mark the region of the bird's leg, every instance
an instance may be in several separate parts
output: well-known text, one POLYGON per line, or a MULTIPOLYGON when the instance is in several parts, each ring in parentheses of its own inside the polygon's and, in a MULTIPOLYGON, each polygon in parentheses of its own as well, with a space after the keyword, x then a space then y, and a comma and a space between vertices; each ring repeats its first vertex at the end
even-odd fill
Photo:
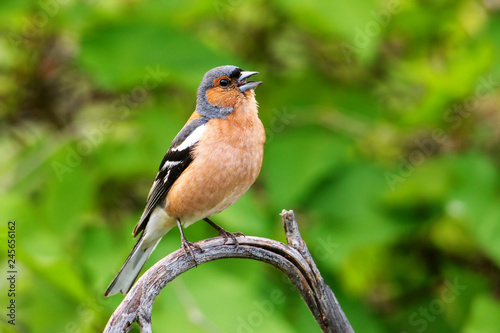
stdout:
POLYGON ((227 231, 213 222, 208 218, 204 218, 204 222, 205 221, 219 232, 219 236, 222 236, 224 239, 224 245, 230 237, 232 239, 236 247, 238 247, 239 243, 235 237, 240 236, 244 237, 245 236, 243 233, 239 232, 232 233, 227 231))
POLYGON ((197 262, 195 258, 191 248, 193 247, 201 252, 203 252, 203 251, 200 246, 191 242, 187 241, 184 234, 180 219, 177 219, 177 225, 180 231, 181 237, 182 248, 183 248, 185 256, 187 257, 187 253, 188 251, 192 258, 195 263, 195 266, 197 266, 197 262))

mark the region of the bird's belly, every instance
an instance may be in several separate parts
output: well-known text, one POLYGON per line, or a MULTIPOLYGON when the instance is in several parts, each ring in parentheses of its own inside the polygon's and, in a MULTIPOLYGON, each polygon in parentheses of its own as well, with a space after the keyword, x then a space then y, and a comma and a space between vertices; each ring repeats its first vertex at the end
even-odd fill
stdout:
POLYGON ((165 210, 169 216, 179 218, 183 225, 187 226, 199 220, 216 214, 226 209, 239 199, 248 189, 252 185, 259 174, 262 162, 263 146, 248 148, 252 146, 236 147, 230 144, 220 145, 213 151, 205 155, 198 155, 192 163, 172 186, 167 196, 165 210), (197 175, 188 179, 181 179, 190 175, 197 175))

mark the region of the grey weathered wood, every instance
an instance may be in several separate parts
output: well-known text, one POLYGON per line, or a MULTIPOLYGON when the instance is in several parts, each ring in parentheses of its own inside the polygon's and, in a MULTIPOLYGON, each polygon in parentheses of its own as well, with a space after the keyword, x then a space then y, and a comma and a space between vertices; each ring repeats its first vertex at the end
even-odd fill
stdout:
MULTIPOLYGON (((215 260, 227 258, 246 258, 266 262, 278 268, 284 272, 301 295, 321 328, 323 332, 334 333, 354 332, 332 291, 324 281, 312 258, 304 241, 301 237, 296 220, 292 211, 283 210, 282 215, 288 245, 269 239, 257 237, 238 237, 239 246, 237 248, 229 242, 225 245, 223 237, 219 237, 203 240, 196 243, 204 252, 193 251, 198 265, 215 260)), ((186 257, 183 250, 179 249, 159 261, 147 271, 143 275, 135 284, 122 302, 112 315, 106 327, 104 332, 127 332, 133 322, 137 321, 142 332, 151 332, 151 320, 152 306, 155 299, 164 287, 175 278, 196 265, 190 256, 186 257)))

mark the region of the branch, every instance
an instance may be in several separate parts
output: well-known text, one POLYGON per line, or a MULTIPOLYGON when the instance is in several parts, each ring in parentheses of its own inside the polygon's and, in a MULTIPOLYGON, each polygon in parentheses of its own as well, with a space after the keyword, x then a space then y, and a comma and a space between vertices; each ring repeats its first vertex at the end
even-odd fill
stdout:
MULTIPOLYGON (((282 215, 288 245, 269 239, 257 237, 238 237, 239 244, 237 248, 232 244, 224 244, 224 239, 219 237, 203 240, 196 243, 203 249, 203 253, 195 252, 196 260, 199 265, 214 260, 226 258, 246 258, 266 262, 278 268, 284 272, 301 295, 323 331, 330 333, 350 333, 354 331, 342 310, 332 291, 324 281, 312 258, 305 243, 301 237, 296 220, 292 211, 283 210, 282 215)), ((183 250, 179 249, 159 261, 147 271, 143 275, 136 283, 119 306, 112 315, 106 327, 104 332, 127 332, 134 321, 138 322, 142 333, 151 332, 151 313, 154 300, 165 286, 177 277, 195 266, 194 262, 190 256, 186 257, 183 250)))

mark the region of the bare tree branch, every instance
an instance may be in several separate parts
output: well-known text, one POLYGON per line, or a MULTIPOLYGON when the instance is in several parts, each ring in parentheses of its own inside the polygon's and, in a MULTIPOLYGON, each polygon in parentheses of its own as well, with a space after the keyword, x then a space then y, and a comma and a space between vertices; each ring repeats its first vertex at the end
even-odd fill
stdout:
MULTIPOLYGON (((257 237, 238 237, 239 244, 238 248, 231 244, 224 244, 224 238, 218 237, 200 241, 196 243, 204 252, 195 252, 196 260, 199 265, 211 261, 226 258, 246 258, 266 262, 278 268, 284 272, 301 295, 321 328, 323 332, 334 333, 354 332, 333 293, 324 281, 311 256, 305 243, 301 237, 296 220, 292 211, 283 210, 282 215, 288 245, 273 240, 257 237)), ((154 300, 165 286, 178 276, 196 266, 190 255, 186 257, 181 248, 159 261, 146 272, 136 283, 119 306, 112 315, 106 327, 104 332, 127 332, 134 321, 138 322, 142 333, 151 332, 151 313, 154 300)))

